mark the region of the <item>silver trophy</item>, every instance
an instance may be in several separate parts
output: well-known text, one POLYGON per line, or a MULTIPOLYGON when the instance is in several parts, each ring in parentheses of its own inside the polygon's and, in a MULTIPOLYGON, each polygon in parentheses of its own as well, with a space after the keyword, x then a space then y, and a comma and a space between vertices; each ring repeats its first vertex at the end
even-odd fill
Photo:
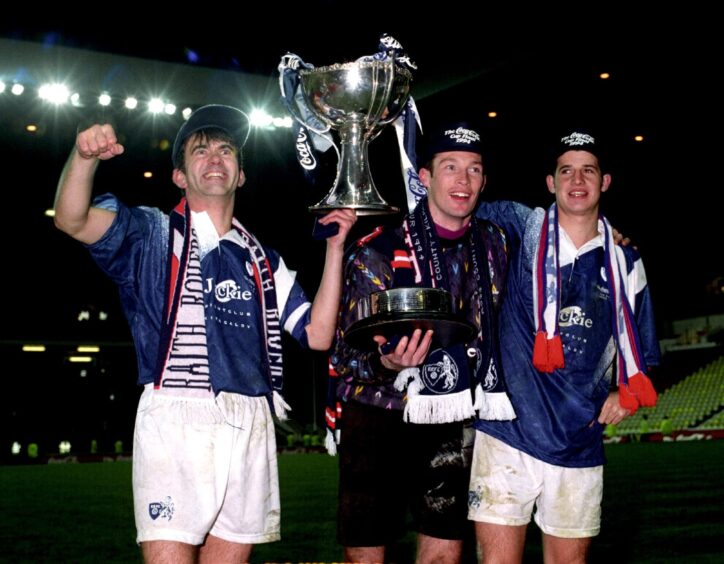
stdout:
POLYGON ((319 135, 327 134, 331 129, 338 131, 341 148, 334 185, 327 195, 317 204, 309 208, 311 212, 323 214, 335 208, 350 208, 356 210, 358 215, 368 215, 396 213, 398 209, 388 204, 379 194, 373 182, 368 163, 368 143, 377 137, 384 127, 396 119, 404 108, 409 97, 412 76, 409 70, 396 63, 394 57, 388 57, 383 60, 365 60, 316 68, 303 68, 298 71, 301 96, 297 96, 297 104, 301 103, 306 107, 301 111, 295 103, 289 106, 292 115, 306 128, 319 135))

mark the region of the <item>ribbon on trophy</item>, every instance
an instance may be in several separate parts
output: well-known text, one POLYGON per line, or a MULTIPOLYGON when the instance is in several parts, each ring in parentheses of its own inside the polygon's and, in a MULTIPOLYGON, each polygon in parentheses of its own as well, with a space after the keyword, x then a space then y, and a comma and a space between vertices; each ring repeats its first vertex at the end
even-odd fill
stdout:
MULTIPOLYGON (((416 153, 416 143, 417 129, 422 130, 420 119, 413 97, 409 96, 404 109, 399 116, 392 124, 396 132, 400 154, 402 172, 406 190, 408 210, 412 213, 418 202, 428 193, 420 180, 417 172, 416 153)), ((388 57, 393 56, 396 63, 410 70, 417 70, 417 66, 406 54, 401 44, 394 38, 387 34, 383 34, 380 39, 379 50, 375 55, 363 57, 359 60, 384 60, 388 57)))
POLYGON ((282 102, 292 116, 300 115, 307 126, 303 125, 299 120, 293 120, 292 125, 295 140, 297 160, 304 170, 305 176, 309 182, 314 183, 317 164, 315 152, 324 153, 331 147, 336 148, 331 135, 329 126, 325 126, 308 108, 304 98, 300 84, 299 73, 300 68, 309 69, 314 68, 313 65, 307 64, 297 55, 289 53, 283 56, 278 67, 282 102))

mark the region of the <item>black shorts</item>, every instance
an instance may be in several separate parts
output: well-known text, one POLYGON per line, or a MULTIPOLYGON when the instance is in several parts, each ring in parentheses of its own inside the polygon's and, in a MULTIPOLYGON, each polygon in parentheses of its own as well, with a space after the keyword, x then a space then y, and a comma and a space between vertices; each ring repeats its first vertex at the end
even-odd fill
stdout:
POLYGON ((412 424, 402 422, 402 412, 365 405, 351 401, 344 405, 339 453, 340 475, 339 492, 338 541, 344 546, 385 546, 405 535, 407 510, 411 513, 413 530, 441 539, 460 540, 469 536, 473 524, 467 520, 467 501, 474 434, 472 422, 441 424, 412 424))

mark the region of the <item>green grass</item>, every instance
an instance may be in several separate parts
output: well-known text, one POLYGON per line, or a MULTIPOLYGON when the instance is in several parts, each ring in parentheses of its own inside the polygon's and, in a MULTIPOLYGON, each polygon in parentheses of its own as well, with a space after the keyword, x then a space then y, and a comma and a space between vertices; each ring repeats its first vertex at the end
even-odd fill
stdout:
MULTIPOLYGON (((717 441, 703 442, 611 445, 606 448, 609 462, 606 466, 602 532, 594 541, 590 562, 623 564, 629 562, 724 562, 724 443, 717 441)), ((0 544, 0 562, 94 562, 141 562, 135 542, 129 462, 91 464, 66 464, 0 467, 0 544)), ((256 547, 252 562, 332 562, 341 560, 342 551, 335 543, 337 460, 324 454, 287 454, 280 456, 283 541, 256 547)), ((526 551, 526 562, 541 562, 539 533, 531 525, 526 551)), ((413 536, 408 536, 402 546, 400 562, 411 562, 414 554, 413 536)))

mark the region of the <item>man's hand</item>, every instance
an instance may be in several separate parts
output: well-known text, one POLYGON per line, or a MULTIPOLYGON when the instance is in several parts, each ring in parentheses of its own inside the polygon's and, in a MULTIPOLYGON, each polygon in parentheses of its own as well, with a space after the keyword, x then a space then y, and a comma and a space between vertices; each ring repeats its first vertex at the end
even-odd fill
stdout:
POLYGON ((600 414, 598 418, 598 422, 604 425, 611 424, 617 424, 630 414, 629 410, 622 407, 619 402, 619 391, 614 391, 609 393, 609 395, 602 407, 600 414))
MULTIPOLYGON (((624 236, 616 229, 612 227, 612 232, 614 244, 624 246, 628 246, 631 242, 630 238, 624 236)), ((636 248, 635 246, 632 248, 636 248)))
MULTIPOLYGON (((413 333, 411 337, 402 337, 393 351, 388 354, 381 354, 380 361, 384 367, 398 372, 406 368, 417 366, 423 363, 429 351, 433 335, 433 330, 427 330, 423 338, 421 329, 416 329, 413 333)), ((384 345, 388 341, 384 336, 378 335, 373 337, 374 341, 380 346, 384 345)))
POLYGON ((100 125, 96 124, 85 130, 78 133, 76 141, 76 149, 79 156, 85 159, 92 159, 107 160, 124 153, 124 147, 118 141, 113 127, 109 124, 100 125))
POLYGON ((357 215, 355 211, 351 209, 335 209, 324 216, 318 219, 318 223, 324 225, 328 225, 332 223, 337 223, 339 227, 337 234, 327 238, 328 245, 335 246, 343 248, 346 237, 357 219, 357 215))

